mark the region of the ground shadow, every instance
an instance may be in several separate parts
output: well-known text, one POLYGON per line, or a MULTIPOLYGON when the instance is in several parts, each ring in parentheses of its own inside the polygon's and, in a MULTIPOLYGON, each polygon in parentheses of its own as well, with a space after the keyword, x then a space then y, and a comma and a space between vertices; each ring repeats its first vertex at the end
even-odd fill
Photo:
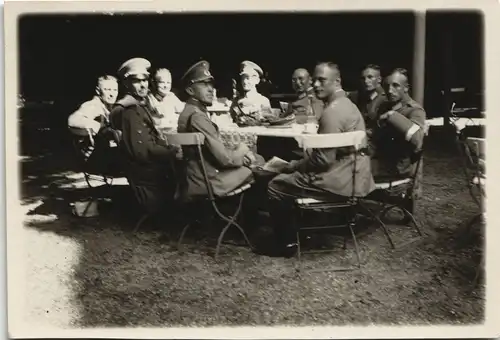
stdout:
MULTIPOLYGON (((435 236, 400 252, 391 252, 382 232, 378 230, 362 235, 360 242, 364 264, 362 271, 343 274, 324 273, 296 275, 294 261, 253 254, 243 247, 226 246, 226 254, 219 263, 206 255, 206 245, 191 239, 186 254, 178 254, 174 246, 174 238, 162 238, 163 230, 147 227, 134 233, 132 229, 135 207, 126 186, 90 189, 71 187, 75 180, 67 175, 76 170, 67 165, 66 150, 54 148, 36 155, 31 154, 22 167, 21 186, 23 204, 40 203, 27 214, 27 227, 73 239, 81 246, 82 252, 74 270, 75 288, 75 304, 81 309, 76 325, 86 327, 113 326, 130 326, 289 325, 394 324, 423 324, 478 323, 484 319, 484 292, 482 286, 471 287, 471 273, 459 273, 451 268, 453 264, 474 269, 481 249, 480 239, 483 231, 476 227, 474 243, 454 248, 463 221, 475 213, 458 168, 459 160, 450 150, 442 147, 438 139, 431 143, 425 157, 424 197, 420 203, 418 216, 426 229, 434 231, 435 236), (102 215, 98 218, 83 219, 72 216, 69 203, 90 195, 104 201, 102 215), (58 220, 46 222, 29 217, 55 214, 58 220)), ((339 247, 339 252, 321 257, 305 259, 306 264, 317 268, 336 261, 349 261, 353 257, 352 246, 344 254, 339 247)), ((394 227, 395 239, 405 239, 406 230, 394 227)), ((164 230, 174 229, 165 222, 164 230)))

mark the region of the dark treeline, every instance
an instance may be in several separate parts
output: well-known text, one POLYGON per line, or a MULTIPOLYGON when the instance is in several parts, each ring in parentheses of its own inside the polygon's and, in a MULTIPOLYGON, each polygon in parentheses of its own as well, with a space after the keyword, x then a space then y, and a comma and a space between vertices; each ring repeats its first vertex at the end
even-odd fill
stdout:
MULTIPOLYGON (((260 13, 216 14, 69 15, 27 15, 19 19, 21 93, 28 99, 59 100, 79 102, 91 97, 96 77, 104 73, 114 74, 121 63, 131 57, 140 56, 148 58, 154 66, 171 68, 174 79, 174 89, 183 72, 193 63, 202 58, 210 61, 219 91, 227 95, 231 78, 237 74, 239 62, 245 59, 253 60, 264 68, 279 92, 291 92, 290 79, 292 71, 298 67, 312 68, 317 61, 332 60, 340 65, 345 88, 354 89, 357 85, 360 70, 365 63, 378 63, 385 72, 395 67, 408 67, 411 76, 413 57, 414 17, 413 12, 371 13, 359 13, 265 14, 260 13)), ((426 79, 426 108, 437 104, 444 81, 443 45, 451 48, 453 56, 448 69, 451 75, 448 83, 453 86, 462 86, 481 91, 483 86, 483 36, 482 15, 478 12, 433 12, 427 14, 426 79)))

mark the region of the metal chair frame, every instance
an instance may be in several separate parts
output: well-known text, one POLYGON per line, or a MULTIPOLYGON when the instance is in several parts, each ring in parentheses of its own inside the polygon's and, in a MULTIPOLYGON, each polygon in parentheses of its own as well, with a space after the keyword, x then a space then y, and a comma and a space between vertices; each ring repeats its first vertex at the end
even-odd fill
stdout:
POLYGON ((413 209, 414 205, 413 196, 419 173, 421 169, 424 150, 425 140, 428 133, 428 128, 427 124, 424 128, 424 140, 420 149, 413 155, 417 159, 414 172, 408 177, 386 182, 376 182, 376 189, 364 201, 374 201, 383 205, 382 210, 376 213, 364 205, 362 201, 360 205, 364 211, 380 225, 392 249, 394 250, 403 248, 421 239, 424 235, 420 223, 415 217, 413 209), (403 221, 411 224, 419 236, 396 246, 386 225, 383 221, 388 213, 396 209, 402 211, 404 215, 403 221), (412 207, 412 211, 408 210, 408 206, 412 207))
POLYGON ((102 182, 108 186, 112 186, 114 178, 113 176, 105 175, 107 174, 96 173, 89 170, 87 161, 90 156, 86 157, 83 153, 83 151, 80 145, 86 138, 89 141, 92 147, 95 147, 95 144, 92 132, 90 129, 86 129, 80 128, 68 127, 72 135, 72 141, 73 147, 77 155, 79 164, 80 170, 83 174, 86 182, 89 188, 95 188, 91 181, 93 179, 97 181, 102 182))
MULTIPOLYGON (((242 209, 244 195, 246 190, 250 188, 252 183, 246 183, 227 194, 223 196, 216 196, 211 183, 209 179, 202 148, 205 138, 203 134, 194 132, 196 133, 168 133, 164 135, 170 144, 179 145, 183 147, 195 147, 199 163, 202 170, 204 180, 207 190, 207 196, 186 204, 201 203, 209 203, 213 214, 211 217, 217 217, 226 223, 219 234, 214 256, 217 261, 223 238, 230 227, 234 227, 238 229, 243 236, 245 241, 251 249, 254 249, 244 230, 236 220, 239 216, 242 209), (227 215, 221 212, 216 202, 224 199, 233 198, 238 198, 238 205, 232 215, 227 215)), ((182 241, 187 231, 196 221, 191 220, 188 216, 189 220, 182 230, 181 234, 178 241, 178 250, 183 251, 182 241)))
MULTIPOLYGON (((345 133, 312 135, 304 136, 300 142, 304 152, 305 157, 307 157, 306 149, 335 148, 341 148, 350 147, 354 148, 354 153, 347 157, 353 157, 352 186, 351 196, 346 198, 346 200, 341 202, 336 201, 320 200, 305 197, 296 199, 294 203, 294 225, 296 232, 296 239, 298 247, 296 257, 298 265, 295 269, 299 272, 303 271, 302 260, 302 254, 315 254, 320 253, 333 252, 335 249, 330 249, 302 251, 300 241, 301 231, 313 231, 338 229, 347 227, 352 238, 356 256, 357 263, 355 265, 345 266, 331 267, 319 269, 310 269, 306 271, 311 272, 340 271, 351 271, 361 269, 361 257, 358 243, 354 229, 356 225, 357 210, 359 206, 359 199, 355 196, 356 170, 358 154, 362 143, 366 136, 365 130, 345 133), (348 209, 348 220, 347 224, 342 224, 318 226, 302 226, 298 225, 298 220, 302 218, 305 211, 316 211, 324 213, 330 213, 340 209, 348 209), (341 141, 338 137, 342 135, 351 135, 341 141)), ((343 250, 347 249, 347 236, 344 236, 343 250)))
MULTIPOLYGON (((481 211, 469 219, 465 226, 463 234, 463 238, 467 238, 470 234, 472 227, 478 223, 484 223, 484 207, 483 200, 486 196, 483 180, 485 180, 485 175, 482 170, 481 163, 481 157, 484 139, 470 137, 466 139, 460 138, 460 133, 457 133, 457 144, 461 154, 462 166, 470 195, 481 211), (479 193, 479 199, 475 193, 475 188, 479 193), (469 172, 469 163, 472 168, 472 173, 469 172)), ((482 254, 475 276, 472 281, 474 288, 477 284, 485 262, 484 254, 482 254)))

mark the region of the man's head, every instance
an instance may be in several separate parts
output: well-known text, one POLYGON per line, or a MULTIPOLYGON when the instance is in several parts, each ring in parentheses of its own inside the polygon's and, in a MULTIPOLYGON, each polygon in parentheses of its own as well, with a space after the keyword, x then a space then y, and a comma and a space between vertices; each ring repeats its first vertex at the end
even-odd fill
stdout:
POLYGON ((337 91, 341 89, 341 78, 340 71, 338 67, 339 66, 332 62, 323 62, 318 64, 315 68, 313 78, 313 85, 315 93, 318 98, 322 100, 327 100, 337 91))
POLYGON ((384 84, 384 88, 389 101, 395 103, 399 102, 408 96, 409 89, 408 78, 408 73, 406 69, 401 68, 397 68, 387 77, 385 79, 384 84))
POLYGON ((109 75, 105 75, 98 78, 96 89, 96 95, 101 99, 103 103, 110 105, 115 104, 118 94, 118 80, 114 77, 109 75))
POLYGON ((240 65, 240 77, 242 88, 245 92, 248 92, 256 89, 256 87, 260 82, 261 77, 263 76, 263 72, 262 68, 253 62, 249 61, 243 61, 240 65))
POLYGON ((306 69, 302 68, 298 68, 300 69, 296 69, 292 75, 292 86, 295 91, 299 94, 306 92, 311 85, 311 78, 309 73, 306 69))
POLYGON ((127 61, 119 68, 118 73, 122 78, 128 93, 135 97, 139 98, 143 98, 147 97, 149 90, 149 73, 148 69, 151 67, 151 63, 147 60, 143 58, 134 58, 127 61))
POLYGON ((373 64, 369 64, 363 69, 361 77, 361 81, 364 88, 367 92, 369 92, 373 91, 378 87, 381 85, 381 80, 382 82, 380 68, 378 65, 373 64))
POLYGON ((171 73, 168 69, 164 68, 160 68, 155 72, 152 80, 153 86, 155 93, 162 97, 162 98, 166 96, 171 91, 172 83, 172 78, 171 73))
POLYGON ((200 61, 192 66, 187 70, 182 78, 182 82, 184 83, 187 94, 191 97, 197 100, 206 105, 211 105, 214 97, 214 86, 213 81, 214 79, 210 72, 210 64, 206 61, 200 61))

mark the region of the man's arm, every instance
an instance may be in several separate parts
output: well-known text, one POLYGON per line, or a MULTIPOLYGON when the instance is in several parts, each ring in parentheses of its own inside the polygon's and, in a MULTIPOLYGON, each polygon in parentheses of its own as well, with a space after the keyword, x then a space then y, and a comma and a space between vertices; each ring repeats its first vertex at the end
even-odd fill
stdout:
POLYGON ((425 134, 425 128, 426 114, 424 110, 420 108, 412 108, 410 112, 407 116, 393 110, 392 113, 386 120, 401 133, 405 136, 405 140, 409 142, 417 151, 422 147, 423 141, 425 134))
POLYGON ((74 112, 68 117, 68 126, 72 127, 81 128, 89 128, 95 133, 97 133, 101 127, 101 123, 95 120, 95 119, 101 115, 100 108, 95 105, 92 101, 84 103, 74 112))
MULTIPOLYGON (((293 169, 302 172, 323 172, 327 170, 336 159, 336 148, 325 148, 323 149, 316 149, 308 150, 308 157, 301 160, 292 162, 290 166, 293 169)), ((337 111, 339 109, 335 109, 324 113, 321 117, 319 123, 319 128, 318 133, 322 134, 337 133, 342 133, 342 125, 341 121, 342 113, 337 111)))
POLYGON ((216 129, 205 113, 194 113, 191 117, 191 124, 193 128, 205 136, 205 145, 222 168, 232 168, 244 166, 244 157, 250 150, 244 145, 233 151, 227 149, 219 137, 216 129))
POLYGON ((143 124, 143 117, 136 112, 135 107, 131 107, 124 110, 122 114, 122 142, 130 154, 136 159, 141 162, 148 162, 152 160, 160 162, 164 162, 176 155, 176 148, 165 144, 158 143, 147 131, 143 124))

